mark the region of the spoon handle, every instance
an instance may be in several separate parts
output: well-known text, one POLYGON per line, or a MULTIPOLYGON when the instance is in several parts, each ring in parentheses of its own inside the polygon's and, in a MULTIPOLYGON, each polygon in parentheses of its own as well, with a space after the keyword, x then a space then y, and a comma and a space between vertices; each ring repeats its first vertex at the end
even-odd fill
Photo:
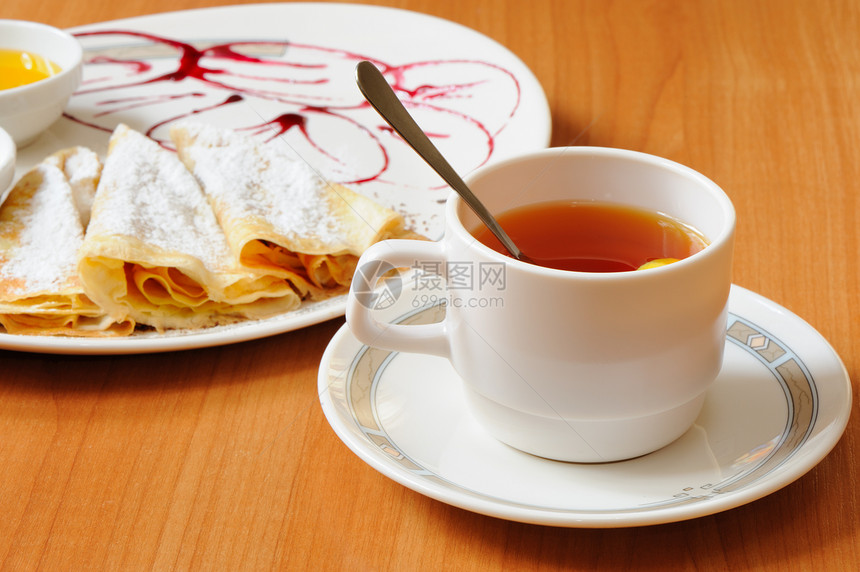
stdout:
POLYGON ((370 104, 389 124, 425 161, 437 173, 456 191, 473 210, 481 220, 501 242, 514 258, 523 259, 523 254, 482 203, 471 191, 462 179, 417 124, 400 101, 380 71, 369 61, 360 61, 356 68, 356 79, 359 89, 370 104))

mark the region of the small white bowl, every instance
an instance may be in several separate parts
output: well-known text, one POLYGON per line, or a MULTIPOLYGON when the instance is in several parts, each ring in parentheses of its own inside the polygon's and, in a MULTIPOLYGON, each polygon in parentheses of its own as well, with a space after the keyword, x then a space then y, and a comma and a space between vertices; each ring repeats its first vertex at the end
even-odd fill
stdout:
POLYGON ((15 20, 0 20, 0 48, 31 51, 55 63, 61 68, 60 72, 48 78, 29 84, 13 88, 0 90, 0 126, 8 132, 19 148, 28 144, 60 117, 70 97, 80 83, 83 53, 80 43, 69 33, 44 24, 15 20))
POLYGON ((12 182, 15 174, 16 150, 16 146, 12 139, 4 129, 0 128, 0 204, 5 197, 5 194, 12 182))

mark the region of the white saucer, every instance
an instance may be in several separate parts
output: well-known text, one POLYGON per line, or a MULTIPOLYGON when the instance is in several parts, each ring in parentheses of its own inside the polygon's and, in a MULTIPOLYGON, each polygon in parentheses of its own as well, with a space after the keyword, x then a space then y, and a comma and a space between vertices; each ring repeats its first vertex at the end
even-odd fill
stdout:
MULTIPOLYGON (((322 359, 319 377, 320 402, 331 426, 348 447, 372 467, 401 484, 437 500, 475 512, 516 521, 568 527, 622 527, 672 522, 711 514, 751 502, 781 488, 805 474, 831 451, 844 431, 851 410, 851 385, 844 365, 828 343, 810 325, 777 304, 735 285, 731 294, 725 364, 695 425, 679 440, 657 452, 629 461, 604 464, 563 463, 532 457, 500 443, 486 433, 468 414, 457 376, 447 361, 436 357, 384 351, 359 344, 345 325, 333 338, 322 359)), ((444 310, 439 306, 408 312, 408 296, 402 296, 390 314, 414 323, 436 321, 444 310)))

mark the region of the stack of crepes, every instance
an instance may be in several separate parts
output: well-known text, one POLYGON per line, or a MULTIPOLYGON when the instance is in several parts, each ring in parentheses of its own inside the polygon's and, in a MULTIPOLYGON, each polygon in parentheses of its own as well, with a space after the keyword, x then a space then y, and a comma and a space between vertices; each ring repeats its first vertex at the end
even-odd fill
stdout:
POLYGON ((296 308, 305 299, 315 300, 346 292, 360 254, 377 240, 393 237, 418 237, 404 228, 402 216, 342 186, 325 183, 307 165, 282 153, 277 141, 263 145, 229 130, 188 123, 170 131, 179 153, 170 152, 145 136, 121 124, 114 130, 93 205, 91 219, 79 251, 78 273, 86 294, 117 323, 130 321, 163 330, 171 328, 198 328, 273 316, 296 308))
POLYGON ((131 334, 139 324, 157 329, 194 329, 245 320, 266 318, 297 308, 303 300, 316 300, 346 292, 360 254, 374 242, 388 237, 416 238, 398 214, 342 186, 323 182, 309 167, 283 153, 276 144, 259 144, 233 131, 188 123, 172 130, 178 154, 122 124, 112 134, 104 166, 94 152, 79 146, 50 156, 19 180, 0 210, 0 322, 9 333, 78 336, 114 336, 131 334))
POLYGON ((77 272, 78 251, 84 240, 84 230, 102 166, 98 156, 87 148, 75 147, 50 156, 22 177, 10 192, 0 211, 0 322, 9 333, 20 334, 95 336, 128 335, 134 328, 134 322, 126 318, 114 320, 86 294, 77 272))

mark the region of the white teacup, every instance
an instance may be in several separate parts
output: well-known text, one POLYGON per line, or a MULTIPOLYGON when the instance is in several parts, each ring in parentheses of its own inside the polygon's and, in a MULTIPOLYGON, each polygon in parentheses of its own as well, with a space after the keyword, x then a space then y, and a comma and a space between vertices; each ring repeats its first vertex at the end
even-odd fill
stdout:
POLYGON ((494 214, 525 204, 564 199, 618 203, 664 213, 698 229, 710 242, 703 250, 676 263, 650 270, 608 273, 562 271, 513 260, 479 243, 468 231, 481 224, 456 194, 448 198, 444 237, 438 242, 391 240, 374 245, 360 259, 345 313, 350 329, 361 343, 390 350, 432 354, 448 358, 461 378, 474 416, 499 440, 528 453, 560 461, 603 462, 631 458, 652 452, 676 440, 696 421, 709 386, 719 373, 723 357, 735 221, 734 208, 725 193, 705 176, 672 161, 636 152, 605 148, 571 147, 548 149, 483 167, 466 179, 469 185, 494 214), (448 281, 446 317, 440 324, 402 325, 377 322, 366 289, 391 267, 438 268, 448 281), (461 276, 470 267, 471 277, 461 276))

